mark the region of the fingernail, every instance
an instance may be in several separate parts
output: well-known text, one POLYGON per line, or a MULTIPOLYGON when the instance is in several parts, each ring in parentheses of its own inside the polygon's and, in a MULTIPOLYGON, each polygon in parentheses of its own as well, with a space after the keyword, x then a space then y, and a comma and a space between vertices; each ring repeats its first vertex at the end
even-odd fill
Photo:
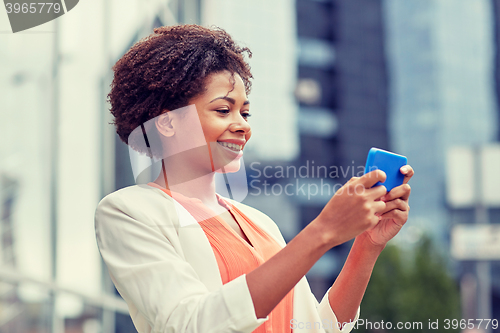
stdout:
POLYGON ((405 166, 401 168, 402 173, 403 172, 407 172, 408 171, 408 167, 405 166))
POLYGON ((385 201, 386 197, 385 195, 380 198, 381 201, 385 201))

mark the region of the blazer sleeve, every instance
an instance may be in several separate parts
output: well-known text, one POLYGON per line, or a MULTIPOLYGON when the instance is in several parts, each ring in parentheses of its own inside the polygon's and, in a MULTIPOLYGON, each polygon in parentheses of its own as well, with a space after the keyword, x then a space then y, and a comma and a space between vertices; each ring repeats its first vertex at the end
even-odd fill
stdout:
POLYGON ((251 332, 269 318, 256 318, 255 312, 245 275, 239 277, 214 291, 210 291, 199 279, 193 268, 184 258, 174 245, 176 232, 172 222, 170 222, 173 235, 170 240, 157 224, 148 221, 146 215, 137 208, 140 203, 128 201, 118 195, 111 194, 102 200, 97 207, 95 218, 95 230, 99 250, 117 290, 127 303, 134 323, 140 332, 190 332, 194 333, 251 332), (138 327, 136 322, 145 318, 150 328, 138 327))
POLYGON ((324 296, 322 300, 317 307, 319 315, 322 320, 325 332, 330 333, 337 333, 339 332, 346 333, 351 331, 355 325, 356 322, 359 318, 360 312, 360 308, 359 306, 354 319, 348 323, 339 323, 335 314, 331 308, 328 296, 330 289, 328 289, 324 296))
MULTIPOLYGON (((319 304, 313 293, 311 291, 307 279, 304 279, 307 288, 301 288, 300 292, 307 292, 308 296, 312 299, 320 319, 323 328, 326 333, 346 333, 352 330, 360 314, 360 310, 359 306, 356 315, 352 322, 347 323, 340 328, 342 323, 339 324, 336 316, 330 305, 328 297, 329 289, 319 304)), ((260 227, 261 227, 268 233, 275 238, 279 244, 284 247, 286 243, 277 225, 270 217, 254 208, 248 206, 231 200, 232 203, 236 205, 248 216, 255 222, 258 222, 260 227)), ((300 332, 302 331, 298 326, 295 331, 300 332)), ((301 299, 299 300, 303 301, 305 300, 301 299)))

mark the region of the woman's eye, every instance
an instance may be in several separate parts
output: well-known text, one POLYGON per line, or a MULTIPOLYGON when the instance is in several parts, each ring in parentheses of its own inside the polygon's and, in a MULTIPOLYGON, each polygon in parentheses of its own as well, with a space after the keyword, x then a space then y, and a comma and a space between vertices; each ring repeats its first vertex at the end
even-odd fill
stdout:
MULTIPOLYGON (((223 115, 229 114, 231 111, 228 109, 217 109, 215 111, 223 115)), ((246 120, 252 115, 248 112, 243 112, 245 113, 241 113, 241 116, 246 120)))

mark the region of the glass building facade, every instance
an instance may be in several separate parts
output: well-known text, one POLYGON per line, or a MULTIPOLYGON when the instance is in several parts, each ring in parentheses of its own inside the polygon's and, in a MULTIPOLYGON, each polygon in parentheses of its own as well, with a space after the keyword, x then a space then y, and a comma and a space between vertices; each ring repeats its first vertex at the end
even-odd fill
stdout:
MULTIPOLYGON (((446 192, 451 167, 456 167, 447 160, 448 153, 455 147, 476 148, 496 142, 499 134, 498 97, 498 47, 498 3, 494 1, 408 1, 384 0, 384 14, 386 18, 387 53, 390 84, 390 102, 389 115, 391 147, 407 156, 417 173, 412 182, 412 189, 410 226, 403 232, 401 245, 414 243, 424 233, 433 238, 442 253, 447 257, 457 280, 461 280, 462 304, 464 318, 479 314, 482 306, 490 316, 499 314, 500 272, 497 262, 477 264, 473 261, 454 261, 450 254, 450 234, 456 224, 475 223, 479 206, 472 202, 467 207, 455 208, 446 192), (471 293, 480 298, 470 301, 465 295, 470 294, 466 286, 471 277, 479 288, 471 293)), ((489 223, 500 223, 495 209, 485 209, 489 211, 489 223)), ((461 174, 458 182, 468 183, 473 175, 461 174)))

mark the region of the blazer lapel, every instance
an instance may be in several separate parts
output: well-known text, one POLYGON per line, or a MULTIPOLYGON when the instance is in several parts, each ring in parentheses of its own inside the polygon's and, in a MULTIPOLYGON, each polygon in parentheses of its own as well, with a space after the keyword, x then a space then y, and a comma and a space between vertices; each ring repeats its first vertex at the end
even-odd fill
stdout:
POLYGON ((200 279, 207 287, 209 291, 217 290, 222 286, 222 282, 216 259, 209 241, 203 230, 192 215, 180 204, 176 200, 172 198, 179 218, 179 225, 178 234, 185 258, 191 265, 198 275, 200 279))

